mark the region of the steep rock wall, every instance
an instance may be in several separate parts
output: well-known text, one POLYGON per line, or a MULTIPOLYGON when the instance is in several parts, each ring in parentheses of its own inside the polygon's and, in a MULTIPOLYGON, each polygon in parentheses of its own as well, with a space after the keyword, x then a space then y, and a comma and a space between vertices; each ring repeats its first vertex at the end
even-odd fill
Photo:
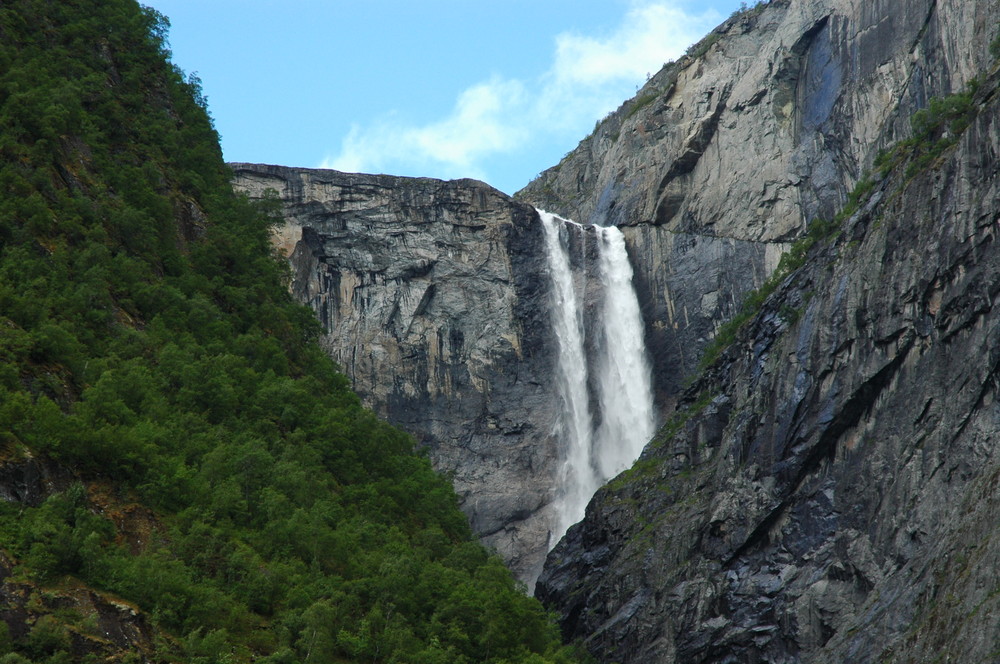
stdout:
POLYGON ((932 96, 956 92, 985 65, 999 3, 950 0, 773 0, 764 5, 733 16, 710 34, 690 56, 667 65, 557 165, 545 171, 515 197, 582 222, 622 226, 635 259, 637 285, 644 294, 648 342, 653 351, 661 400, 670 400, 693 371, 701 352, 721 323, 731 317, 747 291, 760 285, 776 266, 781 254, 815 217, 830 218, 880 149, 908 133, 908 118, 932 96))
MULTIPOLYGON (((653 354, 659 402, 668 413, 680 397, 689 405, 698 398, 682 390, 705 346, 750 290, 763 282, 812 217, 831 217, 877 152, 908 132, 910 115, 934 96, 959 89, 986 65, 1000 0, 971 3, 958 0, 776 0, 725 21, 693 56, 667 66, 561 162, 519 193, 518 198, 586 223, 617 224, 626 234, 653 354)), ((479 183, 369 176, 236 164, 236 186, 256 197, 269 187, 280 192, 287 222, 280 235, 296 269, 293 291, 321 314, 326 344, 372 407, 425 442, 438 467, 452 473, 472 523, 524 579, 532 578, 548 535, 558 462, 551 434, 556 405, 547 386, 554 360, 546 343, 540 235, 533 212, 479 183)), ((734 591, 731 611, 722 609, 717 571, 743 549, 738 544, 723 555, 706 543, 740 520, 748 551, 785 517, 771 504, 795 493, 797 485, 773 474, 789 465, 787 451, 757 434, 789 435, 787 420, 768 430, 740 409, 735 432, 733 390, 779 389, 760 382, 764 366, 743 366, 755 382, 748 388, 738 371, 718 384, 697 383, 716 398, 665 452, 652 451, 643 463, 667 484, 618 483, 592 505, 588 518, 551 557, 542 593, 560 611, 568 633, 586 638, 602 657, 627 661, 720 661, 745 655, 792 662, 842 633, 846 612, 815 606, 793 617, 788 606, 801 607, 806 589, 774 610, 769 603, 786 579, 734 591), (678 495, 726 493, 733 489, 732 515, 717 520, 715 503, 675 502, 678 495), (764 448, 781 460, 741 475, 749 451, 764 448), (704 456, 732 460, 715 474, 694 473, 704 456), (623 489, 628 499, 609 500, 623 489)), ((848 351, 830 346, 802 359, 790 348, 776 356, 826 380, 830 372, 815 368, 848 351)), ((810 552, 800 544, 791 554, 766 549, 750 577, 810 552)), ((778 311, 803 309, 814 288, 772 310, 770 324, 780 332, 789 322, 778 311)), ((850 421, 875 391, 862 385, 842 405, 850 421)), ((864 379, 870 359, 857 359, 854 380, 881 382, 881 369, 864 379)), ((796 401, 805 386, 786 376, 796 401)), ((881 341, 863 352, 884 352, 881 341)), ((821 417, 837 417, 835 403, 821 417)), ((826 436, 802 430, 795 436, 826 436)))
POLYGON ((474 530, 499 552, 519 577, 531 583, 540 570, 547 549, 559 455, 553 435, 557 406, 550 379, 552 365, 543 243, 537 212, 482 183, 368 175, 234 163, 234 186, 252 197, 262 197, 269 188, 280 195, 285 223, 277 231, 278 244, 292 262, 294 295, 317 312, 324 329, 322 344, 352 379, 356 392, 380 415, 415 435, 428 450, 436 467, 451 475, 474 530))
MULTIPOLYGON (((584 638, 600 660, 622 662, 921 662, 947 655, 953 662, 994 661, 1000 633, 1000 533, 994 520, 1000 497, 998 382, 1000 254, 995 246, 1000 225, 1000 77, 994 70, 974 99, 980 114, 958 142, 931 165, 912 173, 903 163, 878 182, 861 210, 846 220, 837 239, 813 249, 805 266, 786 280, 718 362, 686 391, 679 411, 633 469, 600 491, 586 517, 552 552, 539 584, 539 596, 560 613, 566 635, 584 638)), ((949 52, 986 50, 981 38, 962 41, 1000 20, 996 3, 938 2, 920 37, 938 33, 938 58, 925 79, 961 81, 968 71, 944 68, 949 52)), ((906 16, 908 9, 928 2, 836 3, 844 14, 828 18, 827 25, 866 21, 874 26, 906 16)), ((792 3, 784 12, 826 3, 792 3)))

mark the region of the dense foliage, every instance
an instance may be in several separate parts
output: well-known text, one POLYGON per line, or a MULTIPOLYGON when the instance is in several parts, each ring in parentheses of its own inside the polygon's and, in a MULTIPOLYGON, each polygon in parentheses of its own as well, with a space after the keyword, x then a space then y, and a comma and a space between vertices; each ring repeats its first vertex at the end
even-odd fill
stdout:
MULTIPOLYGON (((536 602, 519 592, 506 569, 473 541, 451 488, 413 448, 412 440, 363 410, 346 381, 314 343, 319 329, 310 312, 292 303, 284 286, 287 275, 268 244, 272 214, 233 195, 200 88, 167 62, 164 17, 129 0, 16 0, 0 3, 0 459, 7 465, 48 458, 71 471, 74 481, 36 507, 0 502, 0 549, 16 562, 15 578, 54 591, 80 581, 139 605, 161 631, 153 656, 173 661, 364 662, 567 662, 551 622, 536 602), (145 520, 121 518, 141 506, 145 520)), ((95 647, 83 655, 79 644, 97 635, 88 617, 66 611, 30 617, 27 637, 0 629, 0 662, 110 660, 121 655, 95 647)), ((0 605, 0 628, 13 619, 0 605)))

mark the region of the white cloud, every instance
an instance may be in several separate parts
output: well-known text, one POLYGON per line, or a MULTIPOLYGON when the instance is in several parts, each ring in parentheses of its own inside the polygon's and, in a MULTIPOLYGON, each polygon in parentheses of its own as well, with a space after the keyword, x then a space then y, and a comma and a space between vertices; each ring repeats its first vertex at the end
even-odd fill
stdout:
POLYGON ((687 46, 701 37, 718 17, 715 12, 699 15, 689 14, 669 1, 650 4, 634 5, 627 13, 618 29, 609 38, 601 39, 569 33, 559 34, 556 39, 556 57, 552 72, 560 85, 575 84, 587 86, 601 85, 624 79, 636 80, 658 70, 665 61, 677 58, 687 46))
POLYGON ((713 9, 697 15, 683 10, 676 0, 634 2, 618 26, 604 38, 562 32, 555 39, 552 65, 534 82, 495 77, 464 90, 447 118, 424 126, 409 126, 396 114, 388 114, 366 126, 353 125, 338 154, 325 159, 320 167, 348 171, 381 172, 419 172, 438 177, 487 177, 485 162, 494 155, 514 152, 554 132, 570 132, 581 138, 597 120, 630 96, 649 74, 657 72, 665 61, 679 57, 686 47, 704 35, 721 18, 713 9))
POLYGON ((519 107, 523 106, 525 94, 523 84, 518 81, 495 78, 467 89, 459 97, 451 114, 443 120, 421 127, 401 125, 394 114, 385 116, 368 127, 353 126, 337 156, 324 160, 320 167, 352 172, 390 170, 396 164, 427 168, 429 173, 444 177, 484 177, 479 162, 484 156, 514 150, 528 138, 529 131, 518 123, 519 107))

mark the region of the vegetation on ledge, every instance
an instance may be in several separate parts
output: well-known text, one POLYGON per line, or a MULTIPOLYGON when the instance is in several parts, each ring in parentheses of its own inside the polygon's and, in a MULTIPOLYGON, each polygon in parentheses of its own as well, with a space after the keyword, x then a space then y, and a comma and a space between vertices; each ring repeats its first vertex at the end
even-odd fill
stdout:
MULTIPOLYGON (((974 119, 979 110, 974 98, 982 82, 975 77, 964 91, 943 97, 932 97, 927 108, 917 111, 910 119, 912 135, 879 154, 874 163, 879 181, 905 164, 905 179, 911 178, 928 167, 956 143, 974 119)), ((763 285, 748 294, 736 315, 721 326, 700 360, 699 370, 703 371, 713 364, 735 340, 738 332, 756 316, 764 302, 788 276, 805 263, 808 253, 815 245, 827 242, 838 235, 844 222, 853 216, 872 194, 875 183, 868 174, 864 174, 849 195, 844 206, 831 222, 820 219, 812 221, 807 233, 793 244, 790 250, 783 255, 776 270, 763 285)), ((995 50, 1000 54, 1000 37, 997 38, 995 50)))

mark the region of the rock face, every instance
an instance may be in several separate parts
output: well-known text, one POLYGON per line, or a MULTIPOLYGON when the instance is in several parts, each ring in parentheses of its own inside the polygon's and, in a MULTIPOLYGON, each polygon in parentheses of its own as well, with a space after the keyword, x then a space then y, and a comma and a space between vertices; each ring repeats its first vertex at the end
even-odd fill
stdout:
POLYGON ((627 101, 558 165, 547 170, 516 196, 586 223, 653 224, 670 231, 765 242, 788 241, 800 233, 809 219, 835 211, 875 152, 908 131, 908 118, 932 96, 954 92, 981 70, 986 61, 996 3, 925 0, 866 2, 858 0, 775 0, 732 17, 703 40, 699 58, 685 57, 657 72, 633 100, 627 101))
MULTIPOLYGON (((618 224, 626 235, 653 357, 658 401, 668 420, 634 468, 608 484, 548 558, 537 593, 557 613, 567 637, 582 638, 601 662, 917 662, 945 652, 956 661, 994 661, 1000 636, 1000 534, 993 516, 1000 497, 998 374, 1000 370, 1000 254, 995 249, 1000 218, 1000 114, 997 73, 988 47, 1000 24, 1000 0, 773 0, 733 16, 682 60, 667 66, 564 159, 517 195, 519 199, 585 223, 618 224), (750 290, 763 284, 815 218, 832 219, 853 191, 862 204, 808 250, 805 264, 785 278, 716 361, 701 372, 701 353, 750 290), (944 122, 922 140, 936 151, 918 163, 912 147, 874 168, 877 154, 911 134, 910 117, 935 97, 961 91, 978 76, 966 128, 944 122), (854 189, 874 167, 869 186, 854 189)), ((483 185, 236 164, 236 185, 254 197, 275 188, 285 207, 282 241, 294 265, 293 291, 321 314, 328 346, 371 406, 425 442, 438 467, 452 472, 472 523, 528 579, 539 562, 523 553, 547 537, 558 470, 552 375, 541 234, 535 213, 483 185)))
POLYGON ((831 217, 880 149, 908 133, 910 116, 933 96, 957 91, 985 66, 998 2, 815 0, 775 0, 727 19, 688 56, 661 69, 634 98, 608 117, 573 151, 514 197, 581 222, 623 226, 635 264, 637 287, 645 297, 648 342, 655 358, 661 400, 669 401, 696 369, 698 358, 720 323, 730 318, 746 292, 766 280, 790 242, 803 233, 811 219, 831 217))
POLYGON ((380 415, 415 435, 428 449, 436 468, 450 474, 475 531, 507 561, 518 577, 533 584, 547 549, 559 457, 552 435, 557 405, 551 387, 552 363, 543 242, 537 212, 482 183, 365 175, 234 163, 235 187, 256 198, 271 188, 279 193, 286 225, 278 230, 279 242, 293 265, 293 294, 318 312, 324 331, 321 342, 352 379, 357 393, 380 415))
MULTIPOLYGON (((677 311, 678 297, 699 301, 698 284, 672 267, 678 242, 733 252, 706 263, 720 265, 738 256, 767 272, 775 254, 815 216, 831 217, 877 152, 910 133, 909 117, 933 96, 959 91, 979 73, 970 126, 952 146, 947 122, 925 140, 927 149, 940 138, 941 156, 881 170, 835 237, 815 244, 804 266, 786 278, 722 356, 679 397, 679 408, 633 469, 602 488, 579 523, 550 554, 537 594, 560 614, 566 636, 583 638, 601 662, 849 662, 995 661, 1000 640, 1000 535, 994 514, 1000 499, 998 372, 1000 365, 1000 253, 996 248, 1000 206, 1000 106, 997 74, 987 47, 1000 22, 1000 3, 921 0, 774 2, 726 21, 704 55, 667 68, 650 81, 658 96, 628 103, 562 163, 519 196, 584 220, 602 218, 628 226, 638 272, 644 273, 649 324, 666 348, 688 337, 677 311)), ((725 276, 729 291, 700 294, 702 309, 688 311, 716 326, 740 289, 725 276)))

